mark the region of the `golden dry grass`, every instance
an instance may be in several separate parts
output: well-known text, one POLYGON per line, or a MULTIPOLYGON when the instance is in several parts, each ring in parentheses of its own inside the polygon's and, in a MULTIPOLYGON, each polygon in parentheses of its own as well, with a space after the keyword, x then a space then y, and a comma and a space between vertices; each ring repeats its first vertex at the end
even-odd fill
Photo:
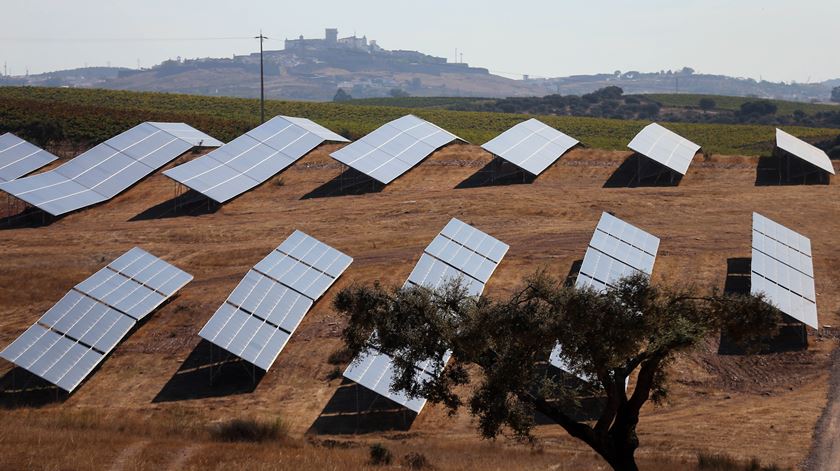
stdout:
MULTIPOLYGON (((840 203, 839 186, 755 187, 755 159, 717 155, 705 161, 699 156, 678 188, 601 188, 628 153, 575 149, 530 185, 453 189, 489 161, 489 156, 475 146, 457 145, 444 149, 378 194, 308 199, 300 198, 340 173, 340 167, 326 155, 336 147, 324 146, 282 174, 284 185, 266 184, 210 214, 134 221, 133 217, 173 197, 174 182, 158 173, 104 205, 68 216, 46 227, 0 230, 4 259, 0 277, 0 345, 7 345, 76 283, 136 244, 192 273, 196 279, 119 346, 88 381, 63 403, 4 411, 0 427, 0 469, 98 469, 125 462, 129 469, 161 469, 175 462, 178 468, 332 469, 365 467, 367 448, 333 449, 313 447, 303 437, 342 381, 329 378, 335 367, 326 360, 342 344, 338 336, 345 322, 330 310, 328 297, 352 282, 402 283, 426 245, 451 217, 457 217, 507 242, 512 248, 488 285, 487 295, 504 296, 526 275, 542 265, 564 277, 575 260, 581 259, 602 210, 608 211, 663 238, 654 278, 676 282, 694 282, 703 287, 723 287, 727 258, 750 256, 750 214, 756 210, 812 238, 821 324, 838 324, 840 254, 835 251, 840 203), (199 343, 197 333, 247 270, 297 228, 353 256, 355 261, 326 297, 313 307, 281 355, 253 392, 155 403, 155 399, 199 343), (205 431, 209 423, 243 417, 285 421, 296 444, 278 447, 211 442, 205 431), (94 414, 90 427, 75 415, 94 414), (81 420, 82 425, 62 426, 59 420, 81 420)), ((646 407, 640 426, 640 457, 654 467, 663 457, 692 464, 698 451, 724 452, 744 460, 754 457, 786 467, 797 467, 808 453, 815 423, 826 402, 829 352, 837 345, 833 338, 811 338, 810 352, 762 356, 759 360, 715 355, 715 341, 675 362, 672 401, 662 408, 646 407)), ((543 453, 505 441, 487 443, 477 438, 471 418, 462 413, 450 419, 441 407, 427 406, 407 435, 375 434, 351 439, 363 443, 386 441, 397 456, 420 450, 440 469, 511 468, 599 469, 599 461, 583 446, 552 425, 538 427, 543 453)), ((0 376, 12 368, 4 361, 0 376)), ((201 380, 195 390, 208 388, 201 380)))

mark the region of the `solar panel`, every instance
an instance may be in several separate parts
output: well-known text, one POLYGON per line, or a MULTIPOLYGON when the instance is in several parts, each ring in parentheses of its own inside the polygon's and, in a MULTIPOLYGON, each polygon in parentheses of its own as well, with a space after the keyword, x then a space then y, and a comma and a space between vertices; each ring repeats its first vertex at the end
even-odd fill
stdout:
POLYGON ((638 273, 651 274, 660 242, 658 238, 605 212, 604 212, 594 232, 577 277, 576 286, 581 288, 588 287, 601 291, 611 287, 622 278, 638 273))
POLYGON ((700 150, 700 146, 686 139, 656 123, 652 123, 639 132, 628 145, 629 148, 683 175, 687 172, 695 154, 700 150))
MULTIPOLYGON (((433 240, 425 250, 417 264, 406 281, 405 286, 424 286, 431 289, 439 288, 454 279, 460 279, 470 296, 479 296, 493 272, 509 249, 508 245, 477 229, 453 218, 433 240)), ((372 348, 355 358, 344 372, 345 377, 417 413, 421 411, 426 402, 425 398, 410 398, 403 393, 391 391, 390 387, 396 374, 392 358, 372 348)), ((414 366, 421 382, 431 379, 437 374, 431 359, 414 366)), ((442 360, 444 366, 451 355, 448 351, 442 360)))
MULTIPOLYGON (((577 288, 590 288, 600 292, 607 291, 623 278, 639 273, 651 276, 660 241, 658 238, 605 212, 603 212, 585 254, 576 282, 577 288)), ((567 372, 567 365, 561 354, 561 349, 558 344, 551 353, 548 363, 567 372)), ((586 381, 590 381, 585 377, 579 377, 586 381)))
POLYGON ((363 173, 384 184, 389 183, 412 168, 439 148, 460 138, 431 123, 412 115, 407 115, 385 124, 362 138, 330 154, 335 159, 350 167, 363 173))
POLYGON ((580 143, 577 140, 533 118, 514 126, 482 146, 487 151, 535 175, 539 175, 571 148, 580 143))
POLYGON ((28 174, 56 160, 56 156, 10 133, 0 134, 0 182, 5 182, 13 180, 28 174))
POLYGON ((75 286, 26 331, 0 353, 1 357, 71 393, 132 329, 135 325, 192 280, 192 276, 139 248, 135 247, 121 256, 87 279, 75 286))
POLYGON ((203 156, 164 172, 165 175, 219 203, 223 203, 261 184, 291 165, 319 145, 326 141, 341 142, 350 142, 343 137, 307 119, 283 116, 277 116, 227 144, 203 156))
POLYGON ((768 300, 784 313, 816 329, 818 324, 811 243, 809 239, 757 213, 753 213, 751 279, 751 290, 753 294, 764 293, 768 300))
POLYGON ((252 268, 198 334, 202 338, 267 372, 311 307, 352 263, 352 258, 300 231, 295 231, 279 246, 252 268))
POLYGON ((50 171, 0 184, 0 189, 46 212, 56 216, 86 207, 112 198, 196 145, 211 147, 221 145, 219 141, 182 123, 150 123, 146 122, 134 127, 94 147, 86 152, 50 171))
POLYGON ((830 159, 824 151, 780 129, 776 129, 776 146, 781 149, 833 175, 835 171, 830 159))

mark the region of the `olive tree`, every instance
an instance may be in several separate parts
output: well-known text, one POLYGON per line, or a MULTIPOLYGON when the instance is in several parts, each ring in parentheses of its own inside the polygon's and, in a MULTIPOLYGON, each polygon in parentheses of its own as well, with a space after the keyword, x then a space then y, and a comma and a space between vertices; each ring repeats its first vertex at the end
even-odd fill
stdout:
POLYGON ((658 402, 667 397, 668 366, 678 352, 689 350, 704 339, 724 329, 741 345, 755 345, 772 333, 779 318, 778 311, 759 297, 726 295, 715 292, 699 295, 694 288, 653 284, 643 275, 622 279, 615 288, 604 292, 569 287, 542 271, 527 278, 513 296, 500 300, 470 296, 458 279, 436 290, 421 287, 387 288, 379 284, 350 286, 337 293, 332 307, 349 318, 342 336, 348 349, 356 355, 372 347, 393 357, 396 374, 390 388, 446 406, 452 414, 463 406, 476 418, 480 434, 487 439, 506 432, 524 440, 535 440, 532 434, 535 412, 543 413, 574 437, 586 443, 616 470, 637 470, 634 455, 639 443, 636 431, 641 408, 649 400, 658 402), (545 365, 553 349, 558 348, 566 372, 586 378, 604 399, 597 420, 585 421, 576 418, 567 404, 581 393, 571 382, 563 381, 545 365), (414 364, 430 359, 439 374, 430 380, 420 380, 414 364), (469 365, 476 365, 481 374, 471 378, 469 365), (449 365, 442 362, 446 352, 453 353, 449 365), (469 395, 458 394, 469 383, 469 395))

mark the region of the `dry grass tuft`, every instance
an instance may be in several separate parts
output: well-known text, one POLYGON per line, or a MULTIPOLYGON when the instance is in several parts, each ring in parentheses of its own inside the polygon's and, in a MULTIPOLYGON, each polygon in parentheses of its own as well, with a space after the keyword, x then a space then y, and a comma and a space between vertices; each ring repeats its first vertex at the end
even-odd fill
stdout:
POLYGON ((210 430, 210 435, 214 440, 226 442, 257 442, 280 441, 288 438, 288 428, 279 418, 273 422, 266 422, 250 419, 235 419, 214 425, 210 430))

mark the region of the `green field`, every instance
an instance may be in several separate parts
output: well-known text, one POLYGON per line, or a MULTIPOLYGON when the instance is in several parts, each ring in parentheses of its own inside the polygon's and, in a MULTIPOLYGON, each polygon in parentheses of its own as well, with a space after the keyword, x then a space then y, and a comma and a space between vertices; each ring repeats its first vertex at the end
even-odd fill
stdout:
MULTIPOLYGON (((715 101, 717 110, 738 111, 743 103, 758 100, 754 98, 711 95, 695 94, 648 94, 643 96, 645 96, 654 100, 666 107, 689 108, 699 108, 698 104, 701 98, 709 98, 715 101)), ((819 112, 834 111, 840 111, 840 106, 828 104, 807 103, 776 100, 762 100, 772 102, 778 107, 776 115, 792 115, 795 111, 799 110, 809 115, 815 114, 819 112)))
MULTIPOLYGON (((26 131, 35 128, 41 123, 53 123, 62 129, 66 139, 77 143, 92 144, 106 139, 143 121, 183 121, 224 141, 231 140, 259 123, 259 101, 252 99, 226 98, 171 94, 85 89, 19 87, 0 87, 0 131, 18 132, 26 138, 26 131)), ((480 144, 530 116, 502 113, 462 112, 431 108, 413 108, 352 104, 276 101, 271 100, 266 103, 266 116, 281 114, 308 118, 350 138, 357 139, 384 123, 410 112, 441 126, 473 143, 480 144)), ((713 153, 747 155, 757 155, 771 151, 775 131, 773 126, 667 123, 668 127, 703 146, 706 151, 713 153)), ((541 120, 575 137, 587 146, 614 150, 626 148, 626 144, 647 122, 640 121, 562 116, 538 116, 541 120)), ((788 131, 813 141, 837 137, 838 129, 787 127, 788 131)))

